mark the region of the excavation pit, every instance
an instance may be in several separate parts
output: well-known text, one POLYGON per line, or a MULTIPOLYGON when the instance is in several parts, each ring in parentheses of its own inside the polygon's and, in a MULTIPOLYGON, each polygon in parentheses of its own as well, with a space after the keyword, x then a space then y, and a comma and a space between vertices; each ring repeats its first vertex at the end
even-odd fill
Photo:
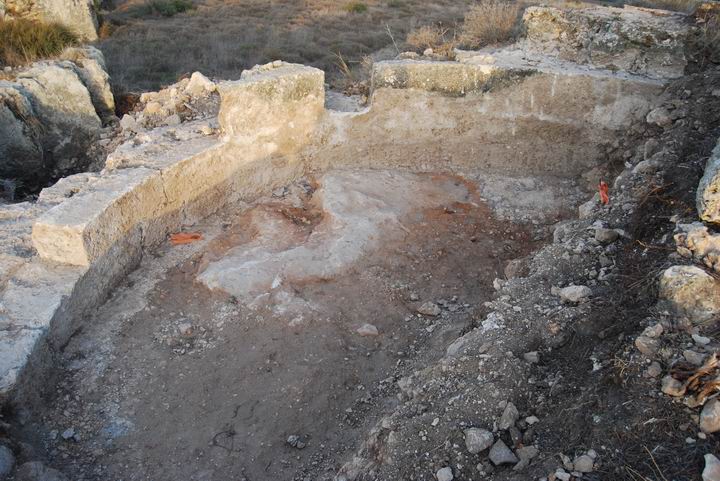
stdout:
POLYGON ((382 414, 397 404, 397 381, 416 369, 435 363, 455 339, 479 325, 487 311, 483 303, 492 298, 494 279, 501 278, 509 260, 523 258, 548 239, 549 226, 572 213, 584 190, 563 178, 501 178, 493 176, 375 170, 341 170, 304 178, 254 202, 231 206, 186 230, 203 234, 202 239, 186 245, 163 244, 142 263, 64 348, 61 382, 50 403, 30 414, 22 436, 47 450, 50 461, 74 479, 330 479, 382 414), (521 209, 535 221, 518 223, 504 217, 514 209, 521 209))

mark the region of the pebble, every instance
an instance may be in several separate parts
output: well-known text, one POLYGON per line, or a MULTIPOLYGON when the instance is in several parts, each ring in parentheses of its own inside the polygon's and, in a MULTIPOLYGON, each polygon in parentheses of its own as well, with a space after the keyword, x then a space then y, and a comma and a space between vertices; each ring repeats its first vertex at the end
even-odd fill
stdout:
POLYGON ((574 303, 578 303, 592 295, 592 291, 589 287, 580 285, 573 285, 565 287, 559 290, 559 296, 563 302, 574 303))
POLYGON ((539 418, 538 418, 535 416, 529 416, 525 418, 526 423, 530 425, 531 425, 535 424, 539 422, 539 418))
POLYGON ((655 356, 658 350, 660 345, 658 340, 641 335, 635 341, 635 345, 640 352, 644 355, 651 358, 655 356))
POLYGON ((0 480, 4 480, 8 476, 12 470, 15 464, 15 458, 12 451, 6 446, 0 444, 0 480))
POLYGON ((680 381, 676 380, 672 376, 668 375, 662 379, 661 383, 661 388, 662 392, 671 396, 677 397, 685 395, 685 389, 680 381))
POLYGON ((707 453, 704 457, 705 461, 705 465, 704 469, 702 473, 702 477, 703 481, 720 481, 720 461, 717 457, 712 454, 707 453))
POLYGON ((73 427, 66 429, 61 435, 62 438, 66 440, 72 439, 75 435, 75 431, 73 427))
POLYGON ((700 415, 700 429, 706 433, 712 433, 720 431, 720 402, 717 398, 713 398, 706 403, 703 408, 700 415))
POLYGON ((603 244, 609 244, 616 241, 619 237, 619 233, 614 229, 600 228, 595 228, 595 239, 599 242, 603 244))
POLYGON ((658 361, 654 361, 656 362, 651 363, 649 367, 647 368, 645 372, 648 377, 655 378, 662 374, 662 368, 658 361))
POLYGON ((502 440, 498 440, 492 447, 489 453, 489 458, 492 463, 496 465, 509 464, 514 464, 518 462, 518 459, 513 453, 510 449, 502 440))
POLYGON ((509 402, 506 406, 504 410, 498 423, 498 428, 502 430, 506 430, 513 426, 519 418, 519 413, 516 407, 513 403, 509 402))
POLYGON ((438 481, 452 481, 454 478, 452 470, 450 467, 444 467, 437 471, 436 476, 436 477, 438 481))
POLYGON ((520 460, 530 460, 534 458, 539 454, 539 449, 534 446, 525 446, 517 449, 516 454, 520 460))
POLYGON ((558 469, 554 474, 555 474, 556 479, 560 480, 561 481, 570 481, 571 477, 571 475, 563 470, 558 469))
POLYGON ((651 111, 647 114, 646 119, 647 123, 653 124, 657 125, 661 127, 666 127, 672 124, 672 119, 667 109, 660 107, 651 111))
POLYGON ((574 460, 573 465, 573 470, 583 473, 588 473, 593 471, 594 462, 593 458, 586 454, 579 456, 574 460))
POLYGON ((697 366, 701 366, 703 363, 706 355, 690 350, 683 351, 683 356, 688 362, 697 366))
POLYGON ((492 446, 494 439, 493 434, 487 430, 479 428, 470 428, 465 431, 465 443, 468 451, 472 454, 477 454, 492 446))
POLYGON ((376 326, 371 324, 367 323, 364 324, 356 330, 356 333, 362 337, 374 337, 379 335, 379 332, 376 326))
POLYGON ((298 449, 302 449, 306 447, 306 443, 303 441, 299 435, 291 435, 286 440, 287 444, 293 447, 298 449))
POLYGON ((704 346, 705 345, 709 344, 711 341, 711 339, 707 337, 696 334, 692 334, 692 338, 696 344, 704 346))
POLYGON ((193 331, 193 327, 191 323, 180 323, 177 328, 179 333, 184 336, 188 336, 192 335, 193 331))
POLYGON ((421 305, 417 310, 418 313, 429 316, 438 316, 441 311, 440 307, 436 304, 432 302, 428 301, 421 305))
POLYGON ((536 351, 532 351, 524 354, 523 357, 524 358, 526 362, 530 363, 535 364, 539 362, 539 353, 536 351))

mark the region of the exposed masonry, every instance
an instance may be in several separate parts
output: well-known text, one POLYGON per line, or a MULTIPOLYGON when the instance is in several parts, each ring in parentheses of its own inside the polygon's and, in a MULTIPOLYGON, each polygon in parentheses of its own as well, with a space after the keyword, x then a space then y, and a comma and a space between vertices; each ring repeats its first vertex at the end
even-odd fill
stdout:
POLYGON ((512 171, 577 175, 605 162, 603 147, 654 108, 665 81, 682 71, 685 28, 683 16, 638 9, 585 9, 572 14, 591 22, 628 20, 647 34, 644 49, 621 35, 572 43, 576 56, 567 55, 567 36, 545 31, 537 20, 565 15, 554 8, 530 8, 525 18, 531 37, 506 49, 458 53, 457 62, 406 60, 380 62, 374 66, 370 107, 353 113, 325 109, 324 72, 300 65, 277 63, 247 71, 240 80, 220 83, 219 134, 208 128, 208 122, 189 122, 176 127, 159 128, 136 137, 111 154, 102 173, 74 175, 43 191, 37 204, 25 204, 10 212, 16 241, 0 254, 1 277, 0 388, 4 400, 17 401, 33 396, 54 354, 81 325, 83 316, 102 302, 114 285, 138 264, 144 249, 154 247, 183 225, 196 222, 232 201, 254 199, 307 173, 346 167, 380 167, 425 171, 474 169, 500 173, 512 171), (602 62, 595 63, 598 51, 603 51, 602 62), (634 66, 619 72, 614 65, 634 66))

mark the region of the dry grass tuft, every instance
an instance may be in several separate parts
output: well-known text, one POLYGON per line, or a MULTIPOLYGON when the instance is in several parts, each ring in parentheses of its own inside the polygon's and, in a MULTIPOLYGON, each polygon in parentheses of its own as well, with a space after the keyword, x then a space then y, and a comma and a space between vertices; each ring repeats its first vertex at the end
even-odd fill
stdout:
POLYGON ((368 10, 368 6, 364 3, 359 1, 353 1, 346 6, 346 10, 350 13, 364 13, 368 10))
POLYGON ((14 20, 0 20, 0 64, 12 66, 22 65, 33 61, 58 55, 67 47, 79 43, 76 34, 66 27, 57 23, 49 23, 20 19, 14 20))
POLYGON ((128 10, 128 15, 132 17, 157 16, 170 17, 186 11, 192 10, 194 6, 191 0, 147 0, 143 3, 135 6, 128 10))
POLYGON ((429 48, 436 49, 445 43, 445 36, 448 30, 437 26, 424 26, 413 30, 408 34, 406 40, 407 44, 421 51, 429 48))
POLYGON ((461 45, 471 48, 480 48, 484 46, 505 42, 513 38, 517 30, 521 7, 516 3, 494 0, 487 0, 473 7, 467 12, 460 37, 461 45))
POLYGON ((666 10, 687 13, 692 13, 703 3, 699 0, 638 0, 631 3, 635 5, 647 8, 666 10))

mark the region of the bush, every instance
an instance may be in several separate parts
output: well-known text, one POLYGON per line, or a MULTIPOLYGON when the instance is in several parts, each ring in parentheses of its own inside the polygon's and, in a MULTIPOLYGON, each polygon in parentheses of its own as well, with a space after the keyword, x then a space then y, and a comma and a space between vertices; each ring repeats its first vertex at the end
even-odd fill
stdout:
POLYGON ((506 2, 495 0, 487 0, 471 8, 465 16, 460 39, 463 45, 472 48, 479 48, 487 45, 505 42, 513 38, 517 27, 520 10, 520 6, 515 3, 506 2))
POLYGON ((346 10, 350 13, 363 13, 367 11, 369 7, 364 3, 355 1, 350 3, 346 6, 346 10))
POLYGON ((0 20, 0 64, 14 66, 25 64, 40 59, 51 57, 60 54, 66 47, 78 44, 78 39, 75 33, 65 26, 52 22, 48 23, 21 19, 13 20, 0 20))
POLYGON ((421 51, 427 48, 431 48, 435 49, 444 43, 444 36, 447 31, 436 26, 424 26, 411 31, 407 36, 406 41, 410 46, 421 51))

